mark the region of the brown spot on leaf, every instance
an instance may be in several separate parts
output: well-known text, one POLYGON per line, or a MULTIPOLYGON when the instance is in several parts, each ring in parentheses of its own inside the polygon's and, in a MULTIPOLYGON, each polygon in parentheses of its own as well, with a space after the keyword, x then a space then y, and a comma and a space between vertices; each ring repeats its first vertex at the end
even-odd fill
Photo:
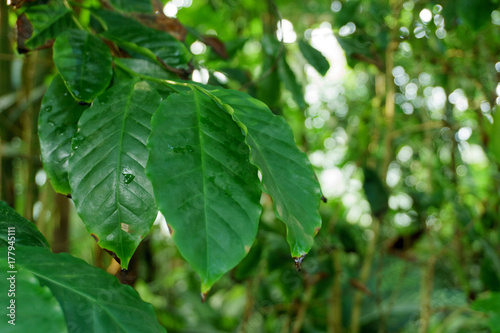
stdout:
POLYGON ((323 194, 320 199, 322 200, 320 201, 324 201, 322 202, 327 203, 327 199, 323 194))
POLYGON ((167 225, 169 232, 171 237, 172 235, 173 237, 174 231, 174 230, 168 223, 167 225))
POLYGON ((250 246, 246 245, 245 248, 245 252, 248 253, 249 253, 249 252, 251 248, 250 246))
POLYGON ((91 236, 96 240, 94 241, 99 242, 99 240, 98 236, 97 236, 93 233, 91 233, 91 236))
POLYGON ((128 233, 129 231, 129 225, 125 223, 121 223, 121 229, 126 232, 128 233))
POLYGON ((321 227, 317 227, 316 229, 315 227, 314 236, 316 236, 318 234, 321 229, 321 227))

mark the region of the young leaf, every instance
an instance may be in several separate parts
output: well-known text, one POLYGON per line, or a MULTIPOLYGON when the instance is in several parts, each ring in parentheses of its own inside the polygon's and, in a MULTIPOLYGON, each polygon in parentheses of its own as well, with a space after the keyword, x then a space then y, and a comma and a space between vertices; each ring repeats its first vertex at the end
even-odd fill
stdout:
POLYGON ((71 10, 68 9, 61 5, 55 4, 51 4, 47 5, 37 5, 28 7, 25 13, 32 26, 33 31, 30 38, 26 41, 25 45, 30 48, 33 49, 44 44, 51 39, 55 38, 61 33, 72 27, 73 23, 71 19, 71 10))
MULTIPOLYGON (((0 302, 8 309, 3 311, 7 316, 4 315, 0 323, 0 331, 4 333, 27 332, 68 332, 63 310, 57 300, 47 286, 41 286, 39 280, 30 272, 23 267, 16 268, 17 273, 13 274, 6 273, 0 281, 0 286, 5 292, 0 293, 0 302), (14 317, 9 317, 10 312, 11 300, 15 300, 14 307, 14 317), (9 293, 11 282, 15 282, 14 294, 9 293), (15 318, 14 325, 7 322, 15 318), (8 279, 15 275, 14 280, 8 279)), ((3 272, 10 271, 6 253, 0 256, 0 268, 3 272)))
MULTIPOLYGON (((42 285, 48 287, 63 309, 68 331, 73 332, 80 332, 84 326, 86 332, 165 332, 164 328, 159 325, 153 307, 149 304, 144 302, 132 287, 120 283, 117 278, 96 267, 91 266, 82 260, 65 253, 53 254, 47 249, 31 247, 18 247, 16 251, 16 266, 21 270, 31 273, 39 280, 42 285)), ((57 332, 33 329, 37 332, 57 332)), ((22 294, 29 290, 21 290, 22 294)), ((31 298, 39 297, 31 294, 31 298)))
POLYGON ((7 247, 9 240, 9 230, 15 229, 15 242, 16 246, 32 246, 49 247, 48 242, 33 223, 20 216, 15 210, 7 205, 8 204, 0 200, 0 247, 7 247))
POLYGON ((231 90, 210 91, 225 104, 231 106, 227 110, 246 134, 246 142, 250 148, 251 154, 251 162, 259 168, 262 174, 262 180, 265 191, 273 197, 277 217, 287 225, 287 240, 291 249, 291 253, 294 258, 299 258, 307 254, 314 242, 314 236, 321 226, 321 218, 318 212, 320 195, 320 188, 307 156, 296 147, 291 129, 282 117, 274 115, 265 104, 243 93, 231 90))
POLYGON ((58 36, 54 44, 54 62, 71 93, 77 100, 89 103, 97 96, 103 92, 108 86, 112 77, 112 59, 110 51, 104 42, 97 37, 85 31, 71 29, 58 36))
POLYGON ((73 136, 77 130, 77 123, 82 113, 88 106, 78 104, 70 94, 61 77, 58 75, 52 81, 48 89, 43 98, 39 116, 38 131, 43 164, 52 186, 56 192, 68 195, 71 191, 68 178, 68 160, 71 153, 71 141, 73 136))
POLYGON ((202 278, 202 292, 207 292, 218 279, 243 259, 253 242, 256 235, 261 208, 259 203, 260 191, 256 168, 249 163, 249 152, 241 132, 229 115, 222 111, 212 99, 196 89, 192 91, 169 95, 152 118, 152 132, 148 142, 150 153, 147 165, 147 173, 152 182, 157 205, 173 229, 173 238, 183 256, 202 278))
POLYGON ((123 83, 113 87, 98 97, 89 109, 84 112, 79 122, 79 131, 74 137, 72 143, 73 153, 69 161, 69 179, 72 191, 72 196, 79 214, 89 231, 97 237, 100 246, 115 253, 121 260, 122 267, 127 268, 130 259, 141 240, 149 231, 157 213, 154 202, 151 185, 145 174, 145 166, 148 154, 145 141, 150 133, 150 122, 151 116, 161 102, 159 94, 146 83, 134 80, 123 83))
POLYGON ((316 49, 303 40, 301 38, 298 42, 299 49, 304 57, 316 70, 319 73, 323 76, 326 74, 330 66, 327 60, 321 53, 321 52, 316 49))
POLYGON ((287 90, 291 92, 293 98, 299 107, 299 108, 303 109, 306 107, 306 103, 304 99, 304 95, 303 88, 297 81, 294 73, 289 66, 285 58, 286 57, 281 57, 278 62, 278 71, 279 75, 287 90))
POLYGON ((114 12, 102 10, 93 11, 106 26, 106 30, 101 34, 106 38, 116 43, 122 48, 129 52, 140 54, 153 61, 158 62, 158 59, 171 68, 188 68, 187 64, 191 57, 188 51, 184 45, 166 32, 153 29, 145 26, 133 19, 126 17, 114 12))

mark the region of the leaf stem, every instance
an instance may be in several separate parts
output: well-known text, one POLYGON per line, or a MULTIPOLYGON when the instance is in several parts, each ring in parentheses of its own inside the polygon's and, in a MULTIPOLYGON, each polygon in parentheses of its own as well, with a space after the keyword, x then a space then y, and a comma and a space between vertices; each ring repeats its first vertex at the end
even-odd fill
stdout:
POLYGON ((66 8, 70 10, 71 10, 71 15, 72 19, 76 25, 80 30, 86 30, 79 21, 75 13, 72 8, 69 4, 67 0, 63 0, 63 3, 66 8))

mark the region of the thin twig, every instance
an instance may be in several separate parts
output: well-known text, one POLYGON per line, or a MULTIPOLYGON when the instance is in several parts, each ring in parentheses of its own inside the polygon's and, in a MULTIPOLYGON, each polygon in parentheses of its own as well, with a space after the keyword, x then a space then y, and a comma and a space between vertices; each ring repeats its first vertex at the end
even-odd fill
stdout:
MULTIPOLYGON (((368 248, 361 268, 359 281, 363 284, 365 284, 368 278, 374 257, 375 252, 379 234, 380 226, 380 222, 378 218, 374 218, 373 225, 373 234, 368 246, 368 248)), ((353 308, 351 316, 351 333, 358 333, 360 329, 360 322, 362 303, 364 295, 361 291, 357 290, 354 295, 353 308)))

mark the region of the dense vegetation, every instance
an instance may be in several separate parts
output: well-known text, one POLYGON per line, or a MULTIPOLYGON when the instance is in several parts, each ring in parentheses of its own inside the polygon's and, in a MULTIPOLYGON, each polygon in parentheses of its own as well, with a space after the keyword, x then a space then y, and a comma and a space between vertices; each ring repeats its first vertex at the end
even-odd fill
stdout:
MULTIPOLYGON (((1 321, 1 331, 84 331, 89 324, 95 331, 250 332, 499 332, 500 322, 500 117, 496 110, 500 100, 500 6, 496 0, 459 0, 239 1, 204 0, 144 1, 12 1, 0 2, 0 197, 0 231, 2 271, 7 271, 10 225, 16 225, 17 327, 1 321)), ((2 281, 1 304, 9 304, 7 281, 2 281)))

